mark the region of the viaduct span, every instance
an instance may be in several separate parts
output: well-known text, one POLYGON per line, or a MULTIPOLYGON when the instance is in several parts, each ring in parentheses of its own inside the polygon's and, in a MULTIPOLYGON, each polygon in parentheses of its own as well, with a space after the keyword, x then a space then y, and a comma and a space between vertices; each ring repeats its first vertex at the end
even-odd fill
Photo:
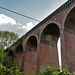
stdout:
POLYGON ((51 67, 58 67, 59 63, 58 58, 58 52, 57 43, 60 36, 61 42, 61 52, 62 66, 67 66, 70 72, 71 72, 75 71, 75 0, 69 0, 61 6, 51 14, 42 21, 27 33, 23 36, 10 47, 8 48, 12 49, 17 60, 17 65, 19 69, 25 72, 30 72, 35 70, 38 69, 42 70, 43 69, 43 65, 44 65, 48 62, 45 60, 47 60, 51 61, 49 63, 51 67))

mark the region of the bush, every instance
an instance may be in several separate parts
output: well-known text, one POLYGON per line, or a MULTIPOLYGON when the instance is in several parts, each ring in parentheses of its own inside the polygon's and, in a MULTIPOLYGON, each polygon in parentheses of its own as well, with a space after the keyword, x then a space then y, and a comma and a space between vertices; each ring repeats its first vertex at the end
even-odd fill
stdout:
POLYGON ((22 72, 21 72, 15 67, 8 68, 4 66, 0 65, 0 75, 22 75, 22 72))
POLYGON ((45 68, 42 73, 38 70, 37 70, 35 74, 31 74, 27 73, 24 75, 75 75, 75 72, 71 73, 67 70, 66 71, 66 67, 65 69, 64 67, 62 72, 59 66, 59 68, 52 67, 52 68, 47 64, 46 63, 45 68))
POLYGON ((6 53, 0 45, 0 75, 22 75, 22 71, 21 73, 16 66, 15 62, 15 58, 14 60, 13 62, 13 57, 11 56, 10 58, 7 51, 6 53))
POLYGON ((66 67, 65 69, 64 67, 62 72, 59 66, 58 68, 53 67, 51 68, 47 63, 45 66, 45 71, 44 69, 42 73, 39 71, 34 74, 37 75, 75 75, 75 72, 71 73, 67 70, 66 71, 66 67))

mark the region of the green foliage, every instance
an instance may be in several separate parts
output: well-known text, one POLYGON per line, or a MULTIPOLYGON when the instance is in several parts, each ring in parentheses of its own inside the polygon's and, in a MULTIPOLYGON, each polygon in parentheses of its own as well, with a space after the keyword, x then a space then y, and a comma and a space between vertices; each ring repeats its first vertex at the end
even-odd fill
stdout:
POLYGON ((16 62, 14 58, 14 62, 12 57, 9 57, 8 53, 5 52, 1 46, 0 47, 0 75, 22 75, 22 71, 21 73, 16 66, 15 62, 16 62))
POLYGON ((4 66, 3 67, 0 63, 0 75, 22 75, 22 72, 21 72, 15 67, 8 68, 4 66))
POLYGON ((11 33, 7 31, 0 31, 0 75, 22 75, 22 71, 21 73, 19 69, 18 71, 18 67, 17 69, 16 65, 15 61, 16 62, 14 58, 11 56, 9 56, 9 52, 11 51, 6 51, 5 52, 4 47, 6 47, 10 45, 18 39, 18 35, 12 32, 11 33))
POLYGON ((42 71, 44 72, 40 72, 38 69, 35 74, 33 73, 34 74, 30 73, 32 74, 27 73, 24 75, 75 75, 75 72, 71 73, 67 70, 66 71, 66 67, 65 69, 64 67, 62 72, 59 66, 58 68, 52 67, 52 68, 47 64, 43 67, 46 68, 42 71))
POLYGON ((59 68, 52 67, 51 69, 51 67, 47 65, 45 66, 46 70, 45 69, 41 75, 73 75, 70 73, 66 70, 65 70, 61 72, 60 66, 59 68))
MULTIPOLYGON (((60 67, 57 68, 53 67, 52 68, 48 64, 45 65, 45 67, 47 69, 43 70, 43 72, 39 74, 39 75, 75 75, 75 72, 71 73, 68 70, 66 70, 66 68, 63 68, 63 70, 61 71, 60 67)), ((38 74, 37 75, 38 75, 38 74)))
POLYGON ((13 62, 12 59, 14 58, 10 57, 9 56, 7 51, 6 53, 0 45, 0 65, 1 63, 4 67, 5 66, 9 68, 12 67, 13 62), (10 62, 9 63, 9 61, 10 61, 10 62))
POLYGON ((14 32, 4 31, 0 31, 0 44, 3 48, 6 47, 7 47, 13 43, 18 39, 18 34, 12 33, 14 32))

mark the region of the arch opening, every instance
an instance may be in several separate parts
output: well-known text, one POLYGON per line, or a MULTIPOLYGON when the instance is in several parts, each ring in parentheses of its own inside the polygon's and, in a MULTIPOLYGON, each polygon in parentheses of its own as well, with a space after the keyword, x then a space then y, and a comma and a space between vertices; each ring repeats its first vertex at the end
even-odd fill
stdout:
POLYGON ((23 52, 23 46, 20 44, 16 49, 16 64, 19 70, 21 70, 22 66, 22 62, 23 52))
POLYGON ((37 40, 35 36, 31 36, 28 40, 26 46, 26 51, 31 51, 35 52, 37 48, 37 40))
POLYGON ((23 46, 21 44, 17 47, 16 52, 17 53, 23 53, 23 46))
POLYGON ((51 42, 53 39, 56 43, 58 39, 60 35, 59 36, 60 32, 58 26, 56 24, 52 23, 52 24, 47 25, 43 31, 41 38, 41 42, 47 41, 45 42, 51 42), (56 39, 55 40, 55 38, 56 38, 56 39))
POLYGON ((65 30, 71 32, 75 32, 75 25, 74 27, 75 23, 75 6, 69 13, 66 18, 65 22, 64 27, 65 30))
POLYGON ((42 66, 41 65, 43 65, 47 63, 46 60, 47 59, 48 59, 50 63, 49 63, 51 67, 58 67, 59 61, 58 62, 59 58, 58 60, 58 54, 57 43, 60 36, 60 32, 59 27, 54 23, 50 23, 52 24, 47 25, 44 29, 41 36, 41 42, 40 40, 41 49, 40 47, 41 53, 41 57, 40 61, 43 63, 41 64, 40 65, 40 69, 42 69, 42 66))
POLYGON ((28 72, 31 73, 32 71, 36 71, 37 65, 37 38, 35 36, 31 36, 28 40, 26 44, 25 53, 24 66, 24 72, 28 72))
POLYGON ((67 65, 69 68, 70 73, 71 72, 75 71, 75 65, 74 61, 75 55, 75 45, 74 47, 75 43, 75 7, 73 7, 70 11, 66 17, 64 25, 64 40, 62 38, 63 41, 62 42, 64 41, 65 44, 65 47, 62 49, 65 50, 61 52, 64 53, 62 55, 63 60, 62 58, 62 64, 65 65, 67 65), (65 60, 63 59, 66 58, 65 60), (65 53, 63 52, 65 51, 65 53))

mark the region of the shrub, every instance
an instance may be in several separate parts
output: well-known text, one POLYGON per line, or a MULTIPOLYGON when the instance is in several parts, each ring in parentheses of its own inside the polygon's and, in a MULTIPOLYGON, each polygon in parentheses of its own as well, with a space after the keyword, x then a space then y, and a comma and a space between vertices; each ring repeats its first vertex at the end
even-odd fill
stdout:
POLYGON ((21 73, 16 66, 15 62, 15 58, 14 61, 12 59, 14 58, 10 57, 9 56, 7 51, 6 53, 0 45, 0 75, 22 75, 22 71, 21 73))
POLYGON ((58 68, 52 67, 52 68, 47 64, 46 63, 45 68, 42 73, 38 70, 37 70, 35 74, 31 74, 27 73, 24 75, 75 75, 75 72, 71 73, 67 70, 66 71, 66 67, 65 69, 64 67, 62 72, 59 66, 58 68))

